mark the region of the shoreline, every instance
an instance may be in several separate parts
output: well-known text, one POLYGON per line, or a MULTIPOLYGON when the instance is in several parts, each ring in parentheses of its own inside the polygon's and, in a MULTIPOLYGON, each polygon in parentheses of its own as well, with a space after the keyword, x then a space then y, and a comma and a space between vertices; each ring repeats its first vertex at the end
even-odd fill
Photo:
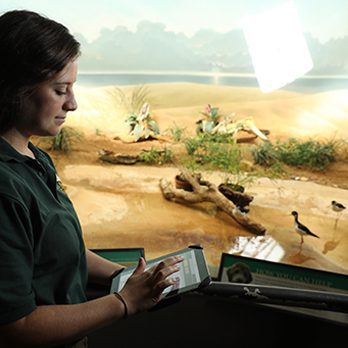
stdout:
MULTIPOLYGON (((138 75, 172 75, 213 76, 240 77, 249 77, 256 78, 256 74, 252 73, 223 72, 221 71, 206 71, 174 70, 163 70, 161 71, 155 70, 99 70, 82 70, 77 74, 84 75, 125 75, 129 74, 138 75)), ((296 79, 348 79, 348 75, 336 74, 307 74, 303 76, 296 79)))
MULTIPOLYGON (((62 169, 60 176, 68 186, 68 193, 75 205, 83 227, 86 243, 89 247, 96 248, 142 246, 153 256, 192 244, 202 244, 205 248, 211 265, 217 267, 221 253, 230 250, 234 244, 234 239, 240 235, 250 238, 255 236, 239 225, 230 217, 216 210, 212 204, 184 205, 165 200, 159 188, 159 180, 163 177, 173 179, 178 170, 174 167, 132 166, 77 165, 69 164, 62 169)), ((290 264, 297 264, 312 268, 323 268, 329 271, 348 273, 348 258, 345 251, 348 246, 348 237, 344 233, 348 228, 348 218, 343 215, 338 224, 337 229, 333 229, 336 215, 328 210, 327 204, 332 196, 342 202, 346 201, 347 190, 339 189, 313 183, 284 180, 272 180, 265 178, 247 187, 247 192, 255 197, 251 205, 250 217, 267 228, 266 236, 273 238, 283 253, 277 261, 290 264), (320 236, 319 240, 307 238, 299 255, 299 237, 293 229, 293 218, 289 211, 293 209, 299 210, 301 221, 306 221, 320 236)), ((217 185, 221 179, 218 173, 204 173, 204 178, 217 185)))

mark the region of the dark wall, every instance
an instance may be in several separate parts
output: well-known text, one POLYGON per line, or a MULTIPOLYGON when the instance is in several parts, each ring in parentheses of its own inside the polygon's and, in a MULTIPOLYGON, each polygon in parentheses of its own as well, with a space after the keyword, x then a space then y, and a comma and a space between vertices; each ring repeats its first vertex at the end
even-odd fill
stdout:
POLYGON ((348 335, 348 327, 323 320, 273 308, 268 306, 235 299, 197 293, 191 293, 183 295, 178 302, 152 312, 142 313, 97 331, 89 336, 89 348, 128 347, 162 347, 166 348, 191 347, 260 347, 281 347, 285 346, 304 347, 336 347, 340 346, 338 342, 346 342, 348 335))

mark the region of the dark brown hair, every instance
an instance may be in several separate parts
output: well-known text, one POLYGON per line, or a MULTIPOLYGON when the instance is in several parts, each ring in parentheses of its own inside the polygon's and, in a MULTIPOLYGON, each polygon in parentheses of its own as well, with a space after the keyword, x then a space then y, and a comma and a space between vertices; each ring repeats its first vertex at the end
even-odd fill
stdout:
POLYGON ((36 86, 42 82, 50 79, 63 69, 69 62, 79 56, 80 52, 80 45, 70 33, 65 26, 39 14, 34 12, 23 10, 15 10, 7 12, 0 16, 0 134, 2 134, 14 126, 21 113, 24 98, 32 93, 36 86))

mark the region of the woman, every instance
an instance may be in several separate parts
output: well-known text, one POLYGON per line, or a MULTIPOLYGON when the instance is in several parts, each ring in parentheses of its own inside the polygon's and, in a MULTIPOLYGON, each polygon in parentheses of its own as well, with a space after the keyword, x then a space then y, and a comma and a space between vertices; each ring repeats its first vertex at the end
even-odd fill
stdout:
POLYGON ((11 11, 0 16, 0 228, 0 347, 50 346, 69 347, 77 346, 88 333, 117 320, 152 307, 160 300, 164 289, 174 283, 169 276, 177 271, 181 257, 171 257, 145 272, 145 262, 141 257, 135 271, 119 294, 112 294, 89 301, 85 297, 86 281, 110 284, 111 277, 121 266, 101 258, 85 248, 78 218, 69 199, 60 187, 52 160, 47 153, 36 147, 30 141, 31 136, 55 136, 60 131, 69 111, 74 111, 77 107, 73 89, 77 73, 77 59, 80 53, 79 44, 64 26, 36 13, 28 11, 11 11))

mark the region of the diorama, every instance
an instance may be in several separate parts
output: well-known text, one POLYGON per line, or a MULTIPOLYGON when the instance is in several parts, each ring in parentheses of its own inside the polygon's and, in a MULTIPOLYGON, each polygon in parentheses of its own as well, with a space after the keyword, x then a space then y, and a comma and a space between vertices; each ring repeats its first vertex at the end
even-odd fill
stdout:
MULTIPOLYGON (((303 30, 303 43, 307 49, 305 56, 289 55, 298 52, 287 35, 281 36, 279 30, 270 27, 269 32, 278 33, 278 46, 263 45, 261 49, 275 59, 268 71, 278 71, 270 86, 260 71, 247 21, 240 21, 250 15, 265 14, 288 1, 255 1, 247 2, 216 1, 208 6, 177 1, 170 4, 151 1, 141 4, 120 2, 98 9, 101 13, 125 13, 123 20, 115 15, 114 21, 100 17, 99 34, 89 39, 77 23, 71 25, 68 18, 58 18, 74 31, 81 44, 80 70, 75 88, 78 109, 70 114, 59 135, 54 138, 34 138, 34 142, 51 154, 64 188, 70 197, 80 218, 87 247, 97 249, 143 247, 148 259, 196 244, 202 246, 213 275, 217 275, 222 253, 343 274, 348 274, 348 202, 348 28, 343 14, 347 13, 348 5, 341 1, 292 2, 303 30), (285 67, 292 67, 294 71, 281 77, 285 67), (126 22, 133 14, 139 23, 126 22), (184 5, 188 13, 178 15, 184 5), (186 31, 185 25, 190 21, 191 27, 186 31), (170 20, 169 12, 178 24, 170 20)), ((90 19, 96 27, 97 16, 90 19)))

